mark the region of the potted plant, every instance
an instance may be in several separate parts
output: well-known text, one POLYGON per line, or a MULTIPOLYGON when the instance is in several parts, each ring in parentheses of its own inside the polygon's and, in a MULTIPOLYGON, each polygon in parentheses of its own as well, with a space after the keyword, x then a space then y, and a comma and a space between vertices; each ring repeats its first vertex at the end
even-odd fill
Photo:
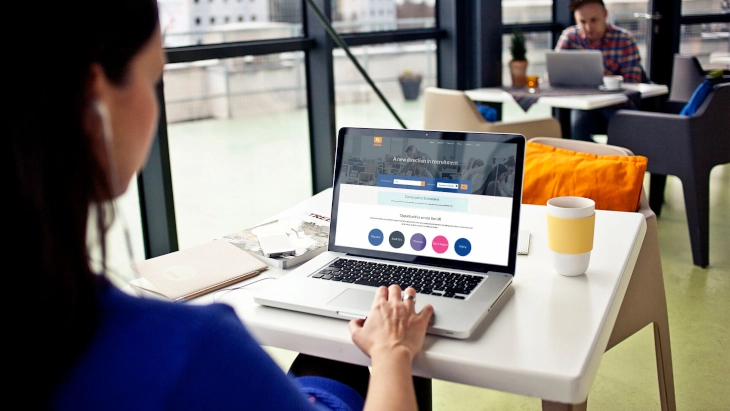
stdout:
POLYGON ((528 62, 526 58, 526 47, 524 34, 519 27, 516 27, 512 33, 510 50, 512 58, 509 64, 513 87, 526 87, 526 74, 528 62))
POLYGON ((415 100, 418 98, 420 91, 420 86, 422 79, 422 75, 415 73, 413 73, 411 69, 405 69, 399 76, 398 78, 405 100, 415 100))

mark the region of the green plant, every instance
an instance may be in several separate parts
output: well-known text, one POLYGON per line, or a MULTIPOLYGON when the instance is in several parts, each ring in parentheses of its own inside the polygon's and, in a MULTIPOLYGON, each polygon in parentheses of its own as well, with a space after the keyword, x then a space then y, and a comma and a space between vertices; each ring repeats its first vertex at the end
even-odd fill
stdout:
POLYGON ((421 75, 413 72, 410 68, 407 68, 403 70, 403 71, 399 76, 400 79, 416 79, 421 77, 421 75))
POLYGON ((510 50, 512 56, 512 60, 526 60, 526 49, 524 33, 522 31, 519 27, 516 27, 512 33, 510 50))

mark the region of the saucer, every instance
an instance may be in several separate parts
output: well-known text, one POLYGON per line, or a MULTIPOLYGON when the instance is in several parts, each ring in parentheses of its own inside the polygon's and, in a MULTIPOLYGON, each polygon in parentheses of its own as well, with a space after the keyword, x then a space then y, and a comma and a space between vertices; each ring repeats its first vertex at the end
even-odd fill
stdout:
POLYGON ((600 85, 599 87, 598 85, 598 89, 602 91, 615 91, 622 90, 622 87, 620 86, 616 88, 610 88, 610 89, 605 87, 604 85, 600 85))

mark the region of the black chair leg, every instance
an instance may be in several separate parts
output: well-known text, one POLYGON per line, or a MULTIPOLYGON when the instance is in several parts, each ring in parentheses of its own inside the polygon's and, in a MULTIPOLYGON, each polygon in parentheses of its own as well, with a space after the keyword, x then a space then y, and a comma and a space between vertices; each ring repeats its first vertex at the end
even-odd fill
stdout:
POLYGON ((415 376, 413 376, 413 380, 416 396, 418 408, 419 411, 432 411, 432 381, 430 378, 426 378, 415 376))
POLYGON ((709 265, 709 172, 705 173, 700 172, 686 178, 682 179, 685 205, 694 265, 704 268, 709 265))
POLYGON ((559 121, 561 127, 562 139, 572 139, 571 122, 571 109, 559 108, 553 108, 553 117, 559 121))
POLYGON ((666 175, 660 174, 651 173, 650 176, 649 204, 651 209, 658 217, 661 215, 661 211, 664 200, 664 194, 666 183, 666 175))

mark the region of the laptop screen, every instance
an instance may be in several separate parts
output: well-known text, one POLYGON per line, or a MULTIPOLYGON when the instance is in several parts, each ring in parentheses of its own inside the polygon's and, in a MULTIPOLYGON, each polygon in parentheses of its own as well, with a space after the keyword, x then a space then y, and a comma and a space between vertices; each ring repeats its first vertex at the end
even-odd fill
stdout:
POLYGON ((338 133, 329 250, 369 257, 477 271, 500 271, 514 274, 522 183, 525 142, 524 136, 513 134, 453 132, 439 131, 344 128, 338 133))

